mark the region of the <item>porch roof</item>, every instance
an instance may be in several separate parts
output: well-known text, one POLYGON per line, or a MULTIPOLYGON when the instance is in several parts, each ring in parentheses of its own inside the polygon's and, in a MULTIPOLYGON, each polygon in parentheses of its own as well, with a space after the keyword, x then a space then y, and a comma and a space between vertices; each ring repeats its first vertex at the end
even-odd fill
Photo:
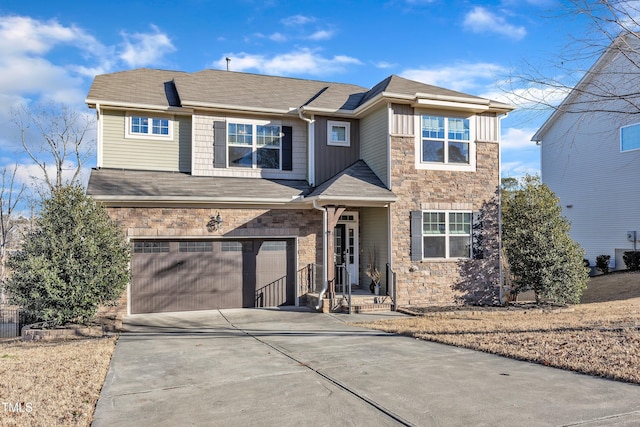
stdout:
POLYGON ((386 188, 382 182, 369 167, 364 161, 360 160, 325 182, 315 188, 309 195, 305 197, 305 200, 317 200, 320 205, 326 205, 371 206, 384 205, 396 201, 397 197, 393 192, 386 188))
POLYGON ((110 203, 135 202, 189 203, 236 204, 287 204, 301 199, 312 190, 305 180, 279 180, 227 177, 204 177, 175 172, 139 171, 112 169, 93 169, 88 184, 87 193, 99 201, 110 203))

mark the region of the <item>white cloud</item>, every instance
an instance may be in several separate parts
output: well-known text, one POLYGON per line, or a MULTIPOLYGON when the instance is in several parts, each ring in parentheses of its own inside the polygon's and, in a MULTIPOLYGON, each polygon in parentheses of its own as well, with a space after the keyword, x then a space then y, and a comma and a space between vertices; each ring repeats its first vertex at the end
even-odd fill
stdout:
POLYGON ((284 35, 278 32, 271 34, 268 38, 273 41, 279 42, 283 42, 287 40, 287 37, 284 35))
POLYGON ((282 19, 281 21, 284 25, 291 26, 293 26, 304 25, 308 23, 315 22, 316 19, 313 17, 301 15, 295 15, 282 19))
POLYGON ((135 33, 130 35, 125 32, 120 33, 124 39, 124 50, 119 56, 129 67, 139 67, 151 65, 159 63, 165 55, 175 51, 176 49, 167 35, 159 31, 158 27, 152 26, 153 33, 135 33))
POLYGON ((473 64, 465 63, 460 63, 452 66, 445 66, 438 68, 431 68, 409 69, 402 72, 400 76, 413 80, 458 91, 468 92, 472 91, 476 91, 480 88, 492 85, 496 80, 497 75, 505 72, 505 69, 500 65, 488 63, 477 63, 473 64))
POLYGON ((511 162, 503 162, 501 165, 501 173, 502 177, 519 177, 527 175, 539 175, 540 173, 539 164, 536 162, 532 162, 515 161, 511 162))
POLYGON ((517 150, 536 147, 535 143, 530 140, 537 130, 538 129, 526 128, 507 128, 501 137, 501 149, 506 150, 517 150))
POLYGON ((244 71, 251 70, 266 74, 277 75, 293 75, 297 74, 324 75, 342 72, 346 70, 349 66, 362 64, 358 59, 342 55, 338 55, 328 58, 322 56, 315 51, 310 49, 299 49, 299 50, 277 55, 270 57, 258 54, 240 53, 226 53, 217 61, 213 63, 213 66, 221 69, 226 69, 226 57, 232 58, 230 69, 234 71, 244 71))
POLYGON ((518 40, 523 39, 526 35, 526 29, 521 26, 516 26, 508 23, 504 17, 495 14, 480 6, 476 6, 466 15, 463 24, 465 28, 475 33, 495 33, 518 40))
POLYGON ((327 30, 319 30, 312 34, 307 37, 308 39, 318 41, 331 39, 333 36, 333 31, 327 30))
POLYGON ((384 69, 392 68, 396 66, 396 64, 385 61, 380 61, 374 64, 377 68, 384 69))

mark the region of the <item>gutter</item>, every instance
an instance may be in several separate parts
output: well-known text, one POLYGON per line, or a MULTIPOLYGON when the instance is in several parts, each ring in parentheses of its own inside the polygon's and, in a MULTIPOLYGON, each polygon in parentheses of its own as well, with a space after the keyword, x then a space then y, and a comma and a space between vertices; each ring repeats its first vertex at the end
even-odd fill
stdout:
POLYGON ((322 309, 323 298, 328 289, 328 283, 327 279, 328 275, 327 266, 327 229, 328 221, 327 214, 327 210, 317 205, 317 201, 313 199, 313 206, 314 208, 323 212, 323 261, 322 270, 323 288, 319 294, 317 306, 314 308, 318 311, 322 309))

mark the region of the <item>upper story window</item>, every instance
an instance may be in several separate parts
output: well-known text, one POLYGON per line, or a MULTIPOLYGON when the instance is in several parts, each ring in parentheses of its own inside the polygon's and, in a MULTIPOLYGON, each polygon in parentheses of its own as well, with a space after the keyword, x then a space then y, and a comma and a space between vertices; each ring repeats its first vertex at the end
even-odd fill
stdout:
POLYGON ((470 160, 470 120, 467 118, 457 118, 438 116, 423 115, 421 119, 422 158, 422 162, 429 162, 463 164, 469 164, 470 160))
POLYGON ((272 169, 281 170, 281 165, 282 130, 280 125, 271 123, 230 121, 227 125, 228 167, 251 168, 272 169))
POLYGON ((620 147, 622 152, 640 149, 640 123, 632 125, 621 127, 620 136, 621 143, 620 147))
POLYGON ((132 115, 127 117, 127 137, 137 138, 158 139, 173 139, 173 125, 172 120, 168 118, 144 116, 136 116, 132 115))
POLYGON ((472 228, 471 224, 472 218, 471 212, 449 211, 440 211, 438 212, 423 212, 422 230, 423 238, 423 258, 469 258, 471 254, 471 236, 472 228))
POLYGON ((341 146, 350 147, 350 122, 336 121, 327 121, 327 145, 341 146))

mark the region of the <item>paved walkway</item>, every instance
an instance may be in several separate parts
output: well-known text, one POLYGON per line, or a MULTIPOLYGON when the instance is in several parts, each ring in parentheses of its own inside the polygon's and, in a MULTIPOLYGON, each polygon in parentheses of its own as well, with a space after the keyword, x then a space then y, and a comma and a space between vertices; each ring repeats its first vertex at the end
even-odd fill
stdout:
POLYGON ((640 387, 596 378, 472 351, 359 328, 346 322, 366 320, 381 316, 324 314, 300 310, 255 309, 232 310, 131 316, 127 322, 130 332, 121 335, 95 412, 94 426, 175 426, 198 425, 243 426, 365 426, 406 425, 429 426, 640 426, 640 387))

